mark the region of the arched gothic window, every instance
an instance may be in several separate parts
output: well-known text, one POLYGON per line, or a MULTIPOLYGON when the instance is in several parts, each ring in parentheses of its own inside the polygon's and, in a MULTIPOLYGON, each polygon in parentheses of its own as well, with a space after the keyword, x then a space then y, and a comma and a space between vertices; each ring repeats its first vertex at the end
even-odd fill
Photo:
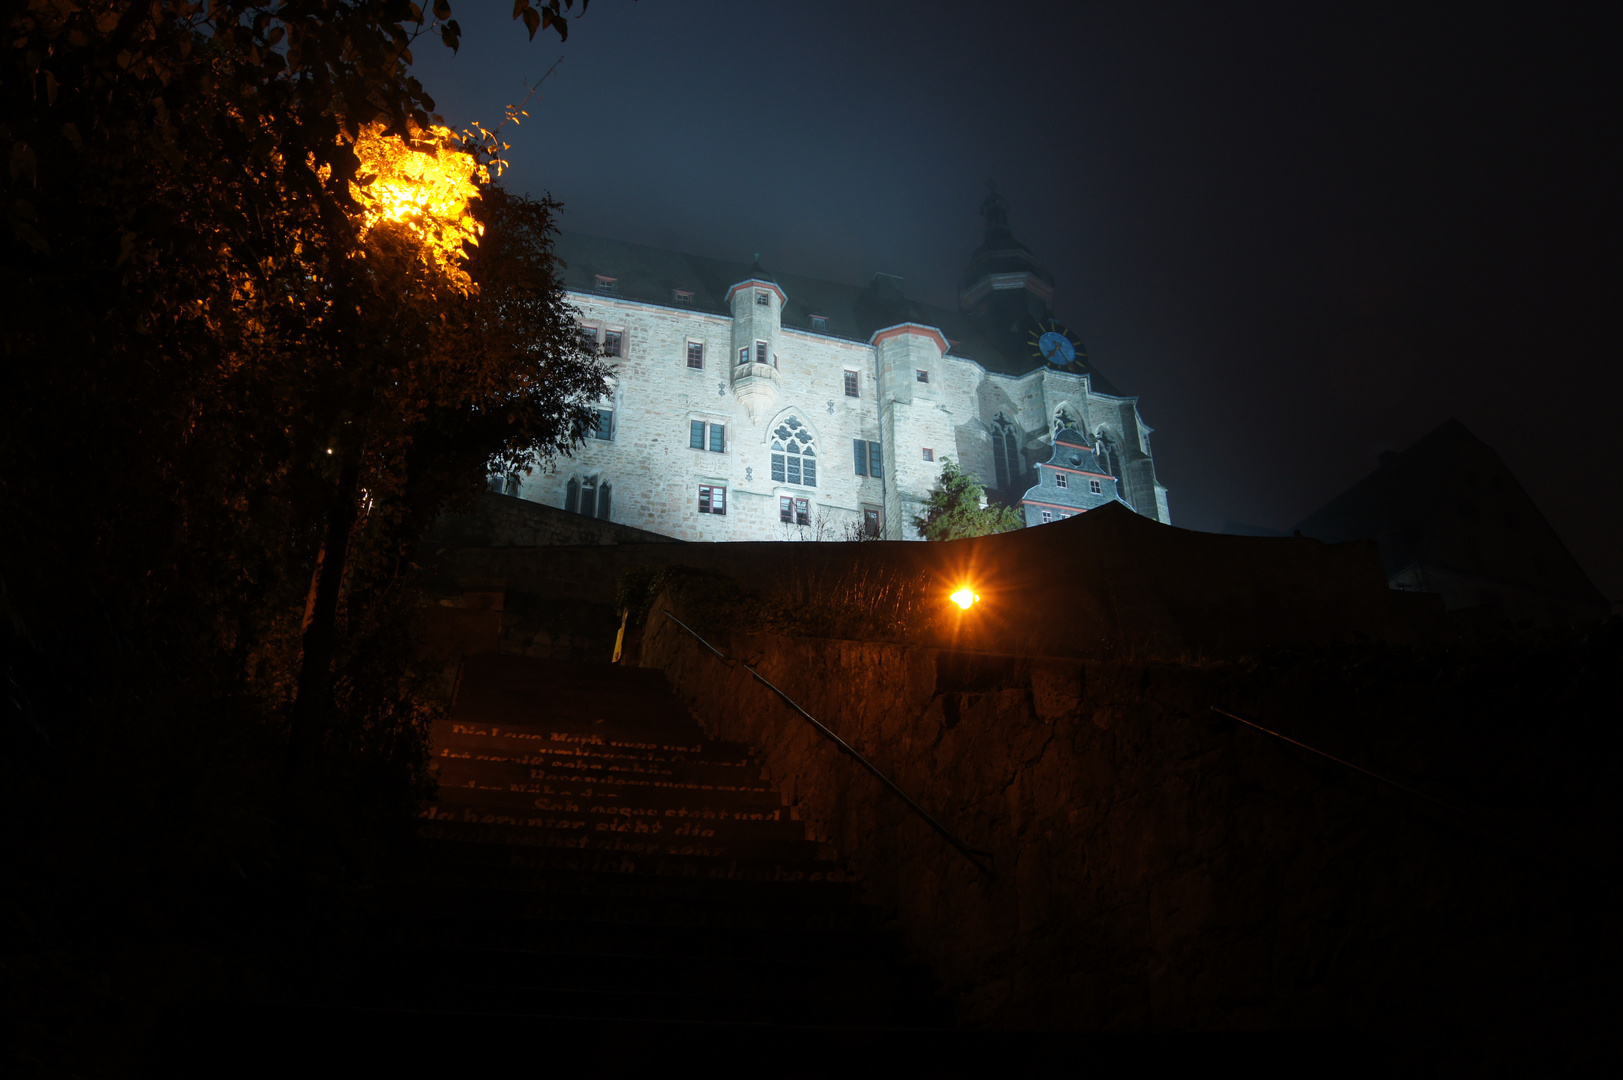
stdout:
POLYGON ((789 416, 774 429, 771 447, 771 477, 774 482, 816 487, 817 464, 813 437, 797 417, 789 416))
POLYGON ((1000 491, 1012 490, 1015 480, 1023 471, 1023 464, 1020 457, 1019 444, 1014 428, 1000 412, 992 424, 991 437, 996 486, 1000 491))
POLYGON ((580 485, 576 479, 572 478, 567 482, 564 509, 570 512, 577 512, 579 508, 580 485))
POLYGON ((612 488, 609 482, 605 481, 598 486, 597 507, 597 517, 604 520, 608 520, 610 515, 610 504, 612 488))
POLYGON ((596 517, 597 487, 597 479, 593 477, 585 480, 581 486, 581 499, 579 512, 586 517, 596 517))

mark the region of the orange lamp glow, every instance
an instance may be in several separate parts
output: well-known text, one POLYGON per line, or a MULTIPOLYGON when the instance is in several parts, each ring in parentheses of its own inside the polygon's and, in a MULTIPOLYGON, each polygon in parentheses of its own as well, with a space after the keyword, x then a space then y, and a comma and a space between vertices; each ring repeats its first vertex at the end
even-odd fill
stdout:
POLYGON ((982 597, 966 585, 950 595, 950 599, 962 609, 967 610, 982 597))

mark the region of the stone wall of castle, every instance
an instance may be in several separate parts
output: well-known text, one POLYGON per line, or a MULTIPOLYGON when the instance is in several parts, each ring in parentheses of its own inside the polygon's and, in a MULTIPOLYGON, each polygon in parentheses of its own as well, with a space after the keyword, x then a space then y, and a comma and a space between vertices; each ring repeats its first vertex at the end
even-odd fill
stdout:
MULTIPOLYGON (((929 327, 882 330, 872 344, 762 323, 777 320, 780 298, 773 287, 746 285, 734 294, 734 318, 593 293, 570 292, 584 328, 599 344, 618 334, 612 391, 598 406, 612 414, 612 423, 571 457, 520 478, 517 495, 562 509, 571 483, 611 492, 609 520, 677 539, 715 541, 834 538, 863 525, 865 511, 879 515, 887 539, 916 539, 912 523, 939 476, 942 458, 952 457, 991 488, 997 487, 989 433, 997 415, 1019 428, 1021 479, 1010 486, 1016 498, 1047 453, 1055 416, 1063 409, 1105 429, 1128 450, 1128 462, 1149 460, 1134 400, 1094 394, 1086 377, 1043 369, 1017 378, 988 373, 979 363, 950 355, 950 343, 929 327), (773 442, 790 418, 810 437, 816 464, 816 485, 773 474, 773 442), (853 443, 857 439, 883 446, 883 476, 857 474, 853 443), (771 369, 739 367, 741 350, 754 364, 757 340, 764 342, 771 369), (857 397, 846 394, 846 372, 856 375, 857 397), (694 424, 702 424, 702 448, 691 447, 694 424), (808 524, 800 524, 799 501, 804 500, 808 524), (794 521, 781 521, 785 498, 794 521)), ((1141 514, 1166 521, 1164 488, 1158 500, 1152 466, 1132 496, 1141 514)))

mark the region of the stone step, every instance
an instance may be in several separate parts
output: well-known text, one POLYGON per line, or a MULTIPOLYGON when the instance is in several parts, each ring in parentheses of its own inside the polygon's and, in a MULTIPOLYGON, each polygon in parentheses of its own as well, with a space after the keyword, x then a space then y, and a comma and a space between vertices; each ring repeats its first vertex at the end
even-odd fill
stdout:
POLYGON ((588 755, 492 750, 459 751, 441 747, 433 759, 435 765, 476 772, 483 777, 565 783, 621 784, 637 787, 669 787, 732 790, 764 790, 769 787, 757 765, 692 762, 651 762, 628 759, 603 759, 588 755))
MULTIPOLYGON (((642 852, 554 848, 503 841, 504 837, 456 844, 438 836, 419 837, 425 860, 437 866, 451 865, 539 874, 588 873, 597 875, 681 880, 685 883, 711 882, 717 888, 741 884, 760 887, 848 885, 844 868, 820 854, 817 858, 786 857, 764 858, 642 852)), ((439 823, 449 831, 449 823, 439 823)), ((420 827, 435 823, 419 822, 420 827)))
POLYGON ((821 846, 804 838, 804 826, 797 822, 680 822, 668 827, 662 820, 651 823, 636 820, 588 822, 585 815, 556 811, 486 813, 475 809, 430 807, 419 817, 418 837, 433 840, 596 852, 613 852, 636 856, 700 856, 721 859, 777 859, 809 862, 820 858, 821 846))
POLYGON ((442 811, 451 807, 475 807, 507 811, 556 810, 586 814, 589 820, 664 820, 667 824, 683 820, 730 821, 798 821, 792 809, 767 792, 689 791, 654 788, 622 788, 572 784, 567 787, 543 783, 487 785, 448 785, 442 782, 436 797, 442 811))
POLYGON ((401 893, 411 909, 425 917, 459 919, 474 916, 571 920, 665 926, 739 927, 746 929, 868 931, 877 927, 873 910, 837 896, 798 899, 783 895, 758 897, 643 895, 607 895, 600 893, 560 893, 490 886, 426 885, 401 893))
POLYGON ((667 733, 663 739, 651 739, 603 729, 582 734, 547 725, 489 725, 448 720, 435 722, 431 745, 436 749, 491 751, 557 757, 575 757, 603 762, 635 762, 668 766, 685 763, 727 765, 739 768, 760 767, 751 747, 740 743, 705 740, 695 732, 667 733), (675 738, 678 733, 688 738, 675 738))
MULTIPOLYGON (((595 853, 536 851, 475 844, 420 843, 421 856, 415 860, 415 873, 408 879, 411 887, 454 889, 492 889, 531 893, 611 897, 658 897, 787 903, 855 903, 860 883, 847 878, 838 864, 813 864, 823 868, 816 880, 761 877, 702 876, 698 873, 662 873, 648 861, 595 853)), ((683 870, 696 870, 698 859, 654 860, 680 863, 683 870)))
POLYGON ((866 962, 901 962, 899 948, 892 936, 869 929, 833 930, 754 928, 719 926, 677 926, 600 922, 590 919, 538 918, 475 914, 455 919, 412 917, 398 925, 399 943, 418 949, 511 951, 534 954, 537 958, 559 956, 610 956, 660 958, 667 960, 740 959, 835 963, 856 955, 866 962))
POLYGON ((927 970, 920 965, 846 953, 807 959, 708 956, 677 958, 614 954, 537 954, 521 950, 450 949, 428 946, 398 957, 368 960, 366 970, 389 982, 425 969, 434 973, 436 979, 490 987, 577 988, 600 991, 626 987, 673 993, 687 992, 819 997, 842 996, 884 1001, 907 993, 935 1007, 934 988, 927 970))
POLYGON ((701 783, 697 781, 653 778, 641 783, 623 783, 636 777, 614 777, 609 781, 576 775, 549 780, 547 772, 517 765, 489 767, 487 763, 442 759, 438 764, 439 788, 443 791, 463 790, 504 791, 536 797, 543 796, 608 799, 648 806, 673 807, 701 800, 707 805, 768 809, 783 805, 783 797, 776 788, 762 780, 751 783, 701 783))
POLYGON ((665 992, 618 987, 610 989, 519 987, 453 983, 439 979, 429 996, 390 984, 365 993, 377 1007, 420 1007, 425 1005, 478 1011, 495 1010, 517 1019, 529 1015, 641 1021, 826 1024, 888 1026, 897 1021, 895 1005, 889 997, 819 996, 691 991, 665 992))

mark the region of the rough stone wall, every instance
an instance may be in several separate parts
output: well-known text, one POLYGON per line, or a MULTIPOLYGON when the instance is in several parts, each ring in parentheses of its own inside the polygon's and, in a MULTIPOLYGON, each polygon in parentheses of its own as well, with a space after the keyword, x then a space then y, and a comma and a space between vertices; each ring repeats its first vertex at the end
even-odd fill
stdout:
MULTIPOLYGON (((1316 707, 1321 719, 1336 706, 1234 667, 1034 660, 859 642, 713 634, 716 645, 750 663, 867 756, 970 845, 995 853, 996 878, 986 877, 736 665, 728 669, 655 610, 643 638, 641 664, 661 667, 714 737, 750 741, 818 839, 834 844, 953 994, 966 1021, 1013 1028, 1471 1030, 1473 1052, 1491 1058, 1495 1037, 1534 1030, 1550 1049, 1604 1027, 1618 1000, 1605 957, 1618 953, 1604 889, 1555 849, 1607 851, 1606 830, 1545 829, 1557 843, 1507 843, 1501 834, 1209 713, 1212 703, 1280 723, 1294 715, 1299 737, 1385 751, 1410 781, 1433 785, 1446 772, 1447 734, 1425 729, 1423 712, 1390 700, 1376 723, 1303 723, 1303 708, 1316 707)), ((1503 776, 1473 759, 1489 792, 1523 768, 1513 751, 1503 776)))
POLYGON ((473 514, 449 516, 437 523, 430 540, 467 547, 545 547, 575 545, 590 546, 673 542, 671 538, 610 521, 587 517, 555 507, 493 492, 483 492, 473 514))
MULTIPOLYGON (((1024 466, 1047 455, 1033 448, 1049 434, 1043 393, 1050 375, 1039 372, 1017 379, 991 375, 976 362, 947 355, 921 337, 908 335, 874 346, 784 327, 767 336, 778 358, 777 400, 753 422, 730 382, 737 343, 756 334, 737 335, 734 318, 616 298, 608 294, 571 292, 571 301, 598 342, 610 330, 621 333, 622 355, 612 363, 615 387, 601 406, 615 411, 612 439, 588 439, 573 457, 521 478, 520 497, 561 509, 570 479, 611 484, 613 522, 688 541, 810 539, 817 530, 786 529, 779 521, 779 496, 810 498, 815 519, 826 519, 825 537, 861 520, 864 508, 882 509, 887 538, 913 538, 910 522, 938 478, 940 456, 953 456, 990 486, 996 483, 986 433, 989 418, 1003 410, 1027 435, 1024 466), (770 434, 775 422, 792 413, 816 434, 820 473, 815 489, 772 483, 770 469, 770 434), (851 441, 858 438, 884 444, 886 479, 855 475, 851 441), (689 448, 692 421, 726 425, 725 451, 689 448), (699 485, 725 486, 729 507, 726 516, 698 513, 699 485), (880 381, 881 350, 894 348, 893 376, 880 381), (686 366, 690 341, 703 347, 703 369, 686 366), (858 373, 859 398, 844 396, 845 371, 858 373), (916 367, 930 371, 930 384, 914 382, 916 367), (924 447, 934 450, 937 462, 923 462, 924 447)), ((752 324, 778 312, 777 302, 757 308, 746 289, 739 299, 752 324)), ((1069 375, 1072 396, 1086 397, 1085 380, 1069 375)))

